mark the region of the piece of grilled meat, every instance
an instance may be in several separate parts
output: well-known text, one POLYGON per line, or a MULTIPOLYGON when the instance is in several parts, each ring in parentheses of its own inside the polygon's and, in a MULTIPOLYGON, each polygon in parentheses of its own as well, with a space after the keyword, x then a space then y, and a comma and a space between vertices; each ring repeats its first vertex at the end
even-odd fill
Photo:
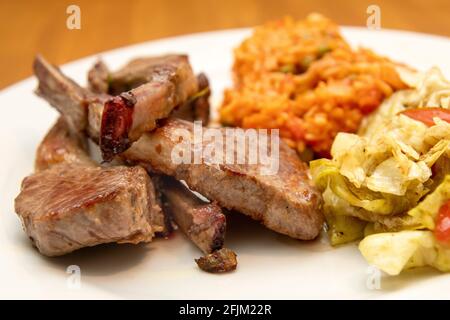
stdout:
POLYGON ((207 254, 222 248, 225 240, 226 218, 222 212, 221 208, 214 203, 209 203, 202 200, 181 183, 173 178, 159 176, 156 183, 163 195, 163 209, 167 215, 171 216, 182 231, 203 252, 207 254))
MULTIPOLYGON (((123 155, 125 159, 148 166, 157 172, 172 176, 179 180, 184 180, 191 189, 200 193, 209 199, 215 201, 222 207, 241 212, 261 222, 271 230, 299 239, 308 240, 317 237, 323 223, 323 217, 321 209, 322 203, 321 195, 313 185, 308 175, 308 168, 306 164, 300 161, 296 153, 280 140, 279 169, 277 174, 267 175, 261 175, 261 164, 250 165, 246 164, 214 164, 207 161, 197 164, 192 162, 182 163, 172 161, 172 153, 174 149, 180 146, 180 142, 191 145, 190 150, 195 150, 194 142, 193 123, 177 119, 168 119, 162 126, 151 133, 146 134, 129 149, 123 155)), ((225 129, 220 129, 223 138, 225 142, 225 129)), ((203 143, 200 147, 204 150, 207 146, 203 143)))
MULTIPOLYGON (((88 73, 88 85, 90 90, 95 93, 102 94, 118 95, 124 91, 128 91, 150 81, 154 72, 153 65, 166 59, 178 59, 177 55, 172 55, 159 58, 152 57, 148 58, 141 58, 133 60, 118 71, 111 72, 105 63, 100 58, 91 68, 88 73)), ((170 116, 190 121, 201 121, 204 126, 208 124, 210 113, 209 97, 210 95, 210 88, 208 79, 204 73, 197 74, 198 92, 184 103, 176 107, 173 111, 170 116)))
MULTIPOLYGON (((158 120, 166 118, 178 106, 185 103, 187 99, 198 91, 198 84, 186 55, 170 55, 161 57, 131 61, 126 69, 134 78, 138 74, 142 75, 142 79, 132 85, 133 89, 126 91, 124 87, 115 88, 115 77, 110 78, 109 82, 117 95, 107 101, 104 106, 100 134, 100 146, 104 160, 109 161, 115 155, 124 151, 145 132, 153 130, 156 126, 158 120)), ((117 77, 127 79, 127 75, 121 75, 117 77)))
MULTIPOLYGON (((60 117, 55 124, 49 131, 39 146, 36 156, 35 165, 35 171, 46 169, 61 163, 68 164, 74 164, 86 166, 100 166, 97 162, 93 161, 89 155, 87 149, 87 140, 85 135, 81 136, 70 132, 69 128, 65 123, 64 117, 60 117)), ((156 231, 157 236, 164 237, 168 235, 171 231, 171 223, 161 210, 153 210, 151 217, 151 223, 156 231)), ((150 181, 149 188, 151 201, 155 203, 155 207, 161 207, 159 199, 156 195, 156 191, 152 181, 150 181)), ((119 161, 116 165, 124 164, 119 161)))
MULTIPOLYGON (((198 92, 198 84, 186 55, 168 55, 166 56, 133 60, 124 70, 129 74, 143 74, 139 81, 134 82, 129 91, 124 92, 117 89, 112 90, 118 95, 112 96, 105 94, 95 94, 81 87, 60 72, 58 68, 50 64, 42 56, 37 56, 34 62, 34 71, 39 80, 37 94, 43 97, 62 113, 67 115, 68 121, 72 128, 80 132, 86 129, 89 109, 101 108, 101 123, 97 124, 99 131, 96 138, 100 146, 104 160, 111 161, 114 155, 124 151, 145 132, 155 129, 158 121, 167 117, 176 107, 184 104, 188 98, 198 92)), ((100 72, 106 72, 105 66, 99 66, 100 72)), ((127 75, 118 75, 120 79, 127 79, 127 75)), ((91 74, 91 78, 98 75, 91 74)))
POLYGON ((20 194, 15 200, 15 209, 22 221, 25 231, 42 254, 49 256, 57 256, 69 253, 75 250, 104 243, 137 243, 151 241, 155 233, 163 231, 152 225, 152 216, 160 211, 159 207, 155 205, 153 187, 146 171, 140 167, 119 167, 103 168, 61 164, 29 176, 23 180, 20 194))
POLYGON ((237 265, 236 253, 231 250, 226 248, 222 248, 222 249, 206 255, 195 260, 200 269, 207 272, 214 273, 221 273, 233 271, 236 269, 237 265))
POLYGON ((150 241, 156 233, 165 232, 164 216, 156 201, 154 187, 145 170, 139 167, 132 168, 122 167, 101 168, 89 156, 85 149, 86 145, 80 136, 72 134, 62 116, 49 131, 39 146, 36 154, 35 169, 39 172, 24 179, 21 190, 15 202, 16 211, 22 221, 25 230, 43 255, 54 256, 65 254, 80 248, 110 242, 124 242, 137 243, 143 241, 150 241))

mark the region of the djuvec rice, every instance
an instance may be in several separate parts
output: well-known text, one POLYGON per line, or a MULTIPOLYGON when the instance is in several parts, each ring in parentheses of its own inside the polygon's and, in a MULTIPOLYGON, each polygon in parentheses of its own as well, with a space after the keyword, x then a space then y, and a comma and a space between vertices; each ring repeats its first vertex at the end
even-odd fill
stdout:
POLYGON ((328 156, 334 138, 338 132, 356 132, 364 116, 375 110, 384 99, 396 91, 407 88, 398 75, 396 68, 400 65, 367 49, 352 49, 341 35, 338 26, 328 19, 318 14, 312 14, 302 21, 296 21, 288 17, 255 28, 251 37, 245 40, 234 50, 233 87, 225 90, 223 103, 219 110, 221 122, 225 125, 247 128, 279 128, 281 137, 291 146, 304 155, 328 156))

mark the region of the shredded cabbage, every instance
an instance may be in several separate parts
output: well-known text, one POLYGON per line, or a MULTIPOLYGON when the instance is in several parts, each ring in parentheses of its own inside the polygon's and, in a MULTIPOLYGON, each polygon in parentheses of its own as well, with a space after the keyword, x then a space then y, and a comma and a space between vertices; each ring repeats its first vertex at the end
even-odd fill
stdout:
POLYGON ((324 199, 327 199, 324 208, 324 212, 328 228, 327 231, 330 241, 333 246, 342 244, 362 239, 364 235, 364 230, 367 222, 355 217, 358 213, 352 212, 357 210, 347 202, 334 194, 334 192, 328 187, 323 194, 324 199), (334 214, 336 212, 339 214, 334 214))
POLYGON ((423 123, 398 113, 407 108, 414 108, 433 105, 450 109, 450 84, 442 75, 438 69, 434 68, 428 72, 415 78, 415 89, 399 91, 385 101, 377 112, 367 122, 364 130, 360 134, 338 133, 331 150, 332 160, 319 159, 311 162, 311 173, 317 185, 324 191, 329 186, 333 193, 353 206, 364 209, 369 217, 369 221, 376 221, 378 215, 392 215, 403 213, 416 206, 422 197, 431 191, 433 186, 432 167, 442 158, 450 158, 450 123, 435 118, 435 125, 429 127, 423 123))
POLYGON ((450 248, 439 244, 431 231, 414 231, 409 230, 399 232, 374 234, 366 237, 359 243, 359 250, 368 262, 390 275, 397 275, 404 270, 416 267, 431 266, 441 271, 447 272, 450 271, 450 248))
POLYGON ((325 215, 328 227, 328 232, 332 245, 340 244, 364 238, 360 245, 360 249, 366 259, 390 274, 398 274, 402 270, 414 267, 428 265, 444 271, 450 271, 450 248, 445 248, 436 241, 433 233, 435 217, 444 198, 448 198, 450 191, 450 176, 444 178, 446 174, 450 174, 450 123, 438 118, 433 118, 434 123, 423 123, 400 113, 411 108, 436 107, 450 109, 450 82, 445 79, 439 69, 433 68, 425 73, 407 73, 405 80, 413 89, 399 91, 383 102, 379 109, 364 121, 358 134, 338 133, 331 149, 332 160, 321 159, 310 162, 311 173, 316 185, 323 193, 325 215))
MULTIPOLYGON (((338 197, 350 205, 364 210, 349 211, 349 214, 370 221, 376 221, 379 217, 376 215, 384 215, 401 213, 406 211, 411 207, 411 203, 415 204, 424 193, 409 193, 402 196, 374 191, 364 186, 357 188, 350 182, 348 178, 341 174, 338 167, 334 161, 326 159, 321 159, 310 162, 310 170, 316 185, 319 189, 324 190, 329 186, 332 192, 338 197)), ((329 197, 324 197, 325 206, 329 205, 333 211, 334 206, 329 203, 329 197)), ((336 210, 335 214, 339 214, 336 210)))

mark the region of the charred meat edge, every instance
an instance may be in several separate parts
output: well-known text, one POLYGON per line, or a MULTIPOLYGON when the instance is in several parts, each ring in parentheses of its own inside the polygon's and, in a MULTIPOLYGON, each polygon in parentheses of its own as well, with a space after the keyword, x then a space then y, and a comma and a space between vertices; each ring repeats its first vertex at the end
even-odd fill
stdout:
POLYGON ((203 252, 207 254, 222 248, 224 243, 226 226, 226 218, 218 204, 205 202, 198 197, 180 182, 170 177, 159 176, 154 180, 161 191, 163 195, 163 208, 168 216, 172 217, 183 233, 203 252))

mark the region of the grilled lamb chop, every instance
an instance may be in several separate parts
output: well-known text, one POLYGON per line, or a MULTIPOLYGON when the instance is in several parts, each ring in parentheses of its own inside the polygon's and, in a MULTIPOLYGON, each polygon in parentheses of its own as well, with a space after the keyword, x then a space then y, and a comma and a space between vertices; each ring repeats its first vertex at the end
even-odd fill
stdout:
POLYGON ((78 85, 73 81, 62 74, 59 69, 51 65, 40 56, 36 57, 34 64, 34 71, 40 82, 36 92, 47 100, 70 120, 69 124, 77 131, 84 131, 87 127, 87 110, 93 108, 102 108, 100 131, 97 138, 102 152, 103 158, 108 161, 115 155, 124 151, 145 132, 155 128, 158 120, 166 118, 177 106, 185 103, 187 99, 198 91, 198 84, 186 55, 170 55, 155 58, 146 58, 153 63, 147 63, 145 68, 140 68, 142 61, 136 60, 131 62, 136 68, 128 66, 127 70, 141 70, 142 76, 140 85, 126 92, 122 92, 112 97, 106 94, 96 95, 78 85))
MULTIPOLYGON (((110 161, 113 156, 124 151, 145 132, 153 130, 156 126, 158 120, 166 118, 177 106, 186 102, 188 98, 198 91, 198 85, 186 55, 170 55, 152 59, 150 64, 136 60, 129 63, 136 65, 134 69, 128 65, 127 71, 135 69, 133 77, 140 72, 143 76, 137 87, 125 92, 120 88, 120 93, 106 102, 103 109, 100 136, 100 146, 104 160, 110 161), (146 68, 140 68, 143 64, 146 68)), ((114 86, 114 77, 110 85, 114 86)), ((120 76, 126 79, 126 75, 120 76)))
MULTIPOLYGON (((154 71, 153 69, 154 65, 164 59, 171 59, 176 60, 179 56, 171 55, 173 56, 164 56, 161 58, 141 58, 133 60, 121 69, 115 72, 110 72, 107 66, 103 61, 99 59, 88 72, 88 80, 89 88, 93 93, 118 95, 121 93, 135 88, 150 81, 154 71)), ((183 104, 179 106, 171 113, 170 117, 178 118, 190 121, 201 120, 204 126, 208 125, 210 108, 209 101, 210 91, 208 79, 205 74, 201 73, 197 75, 198 91, 194 96, 190 98, 183 104)))
POLYGON ((154 202, 154 192, 152 184, 146 171, 140 167, 119 167, 103 168, 61 164, 25 178, 22 184, 21 191, 15 201, 15 209, 22 221, 25 230, 41 253, 48 256, 57 256, 69 253, 75 250, 104 243, 137 243, 150 241, 156 232, 163 231, 152 225, 152 216, 161 210, 154 202))
MULTIPOLYGON (((260 175, 260 164, 251 165, 245 164, 211 164, 204 160, 201 164, 187 163, 175 163, 172 159, 172 152, 176 146, 180 146, 180 141, 191 145, 190 150, 194 150, 193 123, 177 119, 168 119, 165 124, 151 133, 147 133, 128 150, 122 155, 126 160, 148 166, 157 172, 174 177, 179 180, 184 180, 191 189, 218 203, 222 207, 241 212, 262 223, 271 230, 299 239, 305 240, 314 239, 319 233, 324 220, 321 210, 322 202, 320 193, 312 184, 308 175, 308 169, 306 164, 300 161, 296 153, 280 140, 278 175, 260 175), (181 135, 181 133, 189 133, 189 136, 181 135)), ((220 130, 225 136, 225 129, 220 130)))
POLYGON ((175 179, 168 177, 158 177, 159 181, 158 185, 160 190, 163 194, 163 208, 167 215, 171 216, 183 232, 206 254, 213 252, 222 248, 224 243, 226 224, 226 218, 219 206, 213 203, 207 203, 200 199, 196 195, 175 179))
MULTIPOLYGON (((205 163, 197 164, 177 164, 172 161, 171 153, 174 147, 180 143, 180 131, 189 132, 186 143, 193 145, 193 124, 182 120, 168 119, 163 126, 150 133, 145 133, 122 155, 126 160, 135 162, 180 180, 185 180, 190 188, 204 195, 209 199, 215 201, 222 207, 239 211, 261 222, 268 228, 280 233, 299 239, 313 239, 319 234, 323 221, 321 195, 312 184, 308 176, 308 168, 286 144, 280 141, 279 171, 277 175, 259 175, 260 166, 235 165, 217 165, 205 163)), ((89 131, 92 138, 98 136, 99 121, 101 113, 101 107, 95 108, 89 105, 89 131)), ((60 108, 66 116, 71 116, 71 112, 64 112, 65 106, 60 108)), ((237 130, 228 128, 225 130, 237 130)), ((226 133, 223 128, 222 134, 226 133)))

